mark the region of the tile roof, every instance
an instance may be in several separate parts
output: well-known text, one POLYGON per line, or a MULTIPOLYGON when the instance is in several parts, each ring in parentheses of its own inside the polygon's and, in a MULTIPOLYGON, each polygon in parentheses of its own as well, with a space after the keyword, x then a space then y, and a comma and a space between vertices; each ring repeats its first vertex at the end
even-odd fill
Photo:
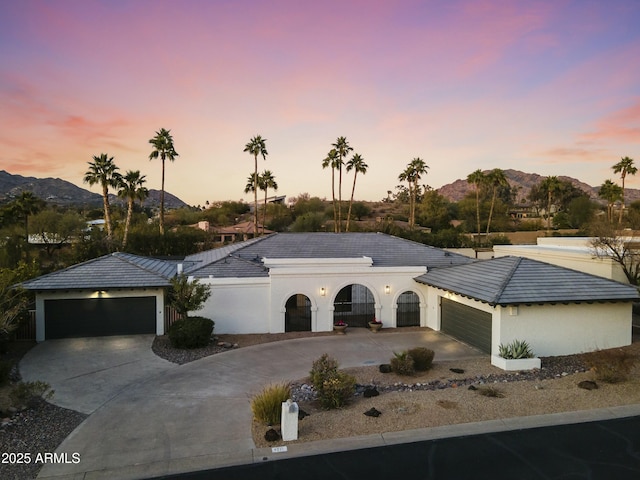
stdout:
POLYGON ((106 289, 111 288, 134 288, 165 287, 169 286, 169 272, 175 272, 175 262, 171 262, 122 253, 114 253, 75 265, 59 271, 48 274, 26 281, 21 284, 25 289, 32 290, 106 289))
POLYGON ((635 287, 581 272, 522 257, 507 256, 479 261, 466 265, 432 270, 414 279, 418 282, 446 290, 493 305, 507 305, 553 303, 567 303, 639 300, 640 296, 635 287))
MULTIPOLYGON (((279 233, 237 244, 238 248, 232 253, 235 257, 251 261, 258 261, 264 258, 355 258, 370 257, 373 261, 373 266, 424 266, 432 268, 464 264, 472 262, 468 257, 419 243, 380 233, 279 233)), ((191 255, 185 260, 193 260, 191 255)))

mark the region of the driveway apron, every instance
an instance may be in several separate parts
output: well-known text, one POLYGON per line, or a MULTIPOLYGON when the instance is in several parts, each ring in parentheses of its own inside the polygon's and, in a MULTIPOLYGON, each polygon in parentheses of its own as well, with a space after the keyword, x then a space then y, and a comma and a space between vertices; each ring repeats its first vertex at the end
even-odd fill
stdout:
MULTIPOLYGON (((44 466, 38 478, 139 478, 253 462, 254 445, 251 433, 250 398, 267 384, 276 381, 301 379, 307 375, 314 360, 326 352, 337 359, 342 367, 385 364, 394 352, 417 346, 426 346, 436 351, 436 361, 480 357, 484 354, 434 331, 420 331, 374 334, 363 329, 347 335, 307 338, 266 344, 224 352, 181 366, 169 367, 157 372, 147 372, 140 381, 129 383, 94 411, 59 447, 58 453, 79 453, 81 460, 78 464, 49 464, 44 466)), ((75 388, 82 389, 81 384, 74 384, 75 388)))

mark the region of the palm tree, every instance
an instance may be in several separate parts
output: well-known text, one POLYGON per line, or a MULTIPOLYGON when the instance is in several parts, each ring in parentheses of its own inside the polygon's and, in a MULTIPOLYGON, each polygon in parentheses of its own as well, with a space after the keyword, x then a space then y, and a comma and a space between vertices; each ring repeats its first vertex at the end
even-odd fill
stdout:
POLYGON ((266 221, 267 201, 268 196, 267 193, 269 188, 274 189, 272 190, 277 191, 278 187, 277 183, 275 180, 275 178, 270 170, 265 170, 259 177, 258 182, 259 188, 265 192, 264 201, 262 233, 264 235, 266 221))
POLYGON ((488 221, 486 234, 489 235, 490 231, 490 226, 492 219, 493 212, 498 189, 502 187, 508 186, 508 182, 505 175, 503 170, 496 168, 487 174, 486 179, 487 183, 492 189, 492 197, 488 221))
POLYGON ((625 184, 625 179, 627 174, 635 175, 637 172, 637 167, 633 166, 634 160, 630 158, 625 156, 616 164, 612 168, 615 173, 621 173, 622 190, 621 207, 619 217, 619 224, 622 224, 623 213, 625 206, 625 198, 624 194, 625 184))
POLYGON ((346 230, 348 233, 350 224, 351 214, 356 184, 357 177, 358 173, 366 174, 368 167, 364 160, 360 154, 356 153, 346 164, 346 171, 348 172, 354 169, 354 176, 347 218, 346 230))
POLYGON ((156 136, 150 139, 149 143, 153 145, 153 149, 149 157, 150 160, 160 158, 162 162, 162 170, 161 189, 160 206, 159 229, 161 235, 164 235, 164 215, 165 171, 165 160, 167 159, 173 162, 179 155, 174 148, 173 139, 169 130, 162 128, 156 132, 156 136))
POLYGON ((398 177, 399 181, 407 181, 409 185, 409 199, 410 203, 409 216, 409 227, 412 228, 415 226, 415 209, 417 197, 417 194, 420 188, 418 184, 423 174, 427 174, 427 169, 429 168, 421 158, 416 157, 409 163, 404 171, 398 177))
POLYGON ((479 244, 480 236, 480 200, 479 195, 481 187, 486 183, 486 178, 484 174, 481 169, 478 169, 467 176, 467 183, 475 185, 476 201, 476 210, 477 230, 478 236, 477 241, 479 244))
POLYGON ((610 223, 613 221, 613 209, 615 202, 621 200, 623 191, 621 187, 608 179, 601 186, 598 192, 599 197, 605 199, 607 202, 607 218, 610 223))
POLYGON ((337 138, 336 142, 332 146, 336 149, 338 156, 339 160, 337 166, 339 173, 338 204, 338 232, 342 231, 342 208, 341 210, 342 204, 341 188, 342 186, 342 167, 344 164, 344 160, 347 156, 353 149, 349 144, 346 138, 342 136, 337 138))
POLYGON ((116 188, 118 187, 121 175, 116 171, 119 169, 114 162, 114 158, 103 153, 99 156, 93 156, 93 162, 88 162, 89 168, 85 174, 83 181, 91 186, 99 183, 102 188, 103 206, 107 231, 107 238, 110 243, 112 237, 112 229, 110 208, 108 196, 108 191, 109 187, 116 188))
POLYGON ((556 194, 561 191, 562 185, 559 179, 555 176, 550 176, 541 181, 541 190, 546 191, 547 197, 547 229, 550 230, 551 222, 551 207, 556 194))
POLYGON ((334 232, 338 233, 338 228, 337 217, 338 219, 337 211, 335 191, 335 171, 337 168, 339 160, 337 150, 335 149, 331 149, 327 156, 323 160, 322 165, 323 169, 329 167, 331 168, 332 178, 332 202, 334 213, 334 232))
MULTIPOLYGON (((254 185, 258 185, 258 176, 257 159, 260 154, 265 161, 268 154, 266 147, 266 139, 263 139, 259 134, 251 139, 245 146, 244 151, 254 156, 254 185)), ((257 188, 254 188, 254 237, 258 237, 258 213, 257 209, 258 205, 257 198, 257 188)))
POLYGON ((149 193, 148 189, 143 186, 146 181, 146 176, 142 175, 139 170, 133 171, 129 170, 120 179, 118 195, 119 197, 127 200, 127 204, 128 206, 122 245, 123 251, 126 247, 133 210, 135 200, 140 200, 141 202, 148 197, 149 193))

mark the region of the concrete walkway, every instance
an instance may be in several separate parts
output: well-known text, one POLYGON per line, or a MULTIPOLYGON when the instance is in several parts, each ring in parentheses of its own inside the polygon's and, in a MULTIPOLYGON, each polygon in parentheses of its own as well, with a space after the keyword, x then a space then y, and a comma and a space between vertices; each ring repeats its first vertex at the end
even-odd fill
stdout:
POLYGON ((56 391, 53 403, 91 414, 59 447, 58 453, 80 453, 79 464, 45 464, 38 478, 75 479, 132 479, 253 462, 256 452, 251 433, 250 398, 265 385, 275 381, 300 379, 307 375, 313 361, 325 352, 339 360, 341 367, 372 365, 388 362, 394 352, 417 346, 426 346, 435 350, 438 361, 483 356, 480 352, 433 331, 398 332, 375 334, 363 329, 352 329, 349 334, 291 340, 232 350, 180 366, 158 359, 150 350, 150 338, 115 337, 109 349, 109 339, 90 339, 51 341, 37 346, 23 361, 20 367, 25 379, 37 379, 49 382, 56 391), (147 341, 146 353, 142 346, 147 341))

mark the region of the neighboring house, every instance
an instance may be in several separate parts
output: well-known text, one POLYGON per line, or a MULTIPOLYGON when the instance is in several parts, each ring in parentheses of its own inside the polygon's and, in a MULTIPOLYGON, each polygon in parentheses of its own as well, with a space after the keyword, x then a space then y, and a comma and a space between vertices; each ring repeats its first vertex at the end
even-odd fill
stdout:
POLYGON ((500 344, 519 339, 528 341, 537 355, 560 355, 630 344, 632 301, 640 299, 635 287, 529 259, 507 257, 478 261, 444 250, 379 233, 301 233, 264 236, 185 257, 182 261, 166 261, 116 253, 25 282, 24 287, 36 291, 38 340, 94 334, 152 333, 163 334, 164 291, 178 270, 212 287, 212 296, 198 314, 214 319, 217 333, 273 333, 298 330, 329 331, 339 319, 353 327, 364 326, 375 317, 387 328, 421 326, 439 330, 495 355, 500 344))
MULTIPOLYGON (((254 237, 254 222, 242 222, 234 225, 222 227, 212 227, 208 221, 201 221, 194 226, 207 232, 212 232, 214 235, 214 241, 222 243, 230 243, 249 240, 254 237)), ((262 223, 257 224, 259 235, 275 233, 274 231, 265 228, 264 229, 262 223)))
POLYGON ((536 245, 493 245, 494 257, 499 257, 511 255, 528 258, 572 269, 625 283, 628 281, 620 265, 610 258, 598 257, 590 243, 594 240, 590 237, 538 237, 536 245))

